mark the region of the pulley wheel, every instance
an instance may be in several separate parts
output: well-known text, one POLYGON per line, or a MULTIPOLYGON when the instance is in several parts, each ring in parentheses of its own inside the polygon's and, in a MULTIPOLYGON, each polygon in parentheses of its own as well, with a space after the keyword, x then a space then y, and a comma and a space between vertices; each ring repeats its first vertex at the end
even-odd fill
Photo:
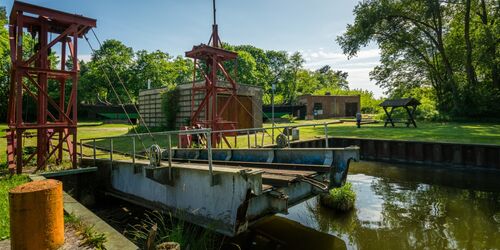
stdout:
POLYGON ((276 137, 276 141, 277 147, 282 148, 284 148, 288 146, 288 140, 287 136, 282 133, 281 133, 276 137))

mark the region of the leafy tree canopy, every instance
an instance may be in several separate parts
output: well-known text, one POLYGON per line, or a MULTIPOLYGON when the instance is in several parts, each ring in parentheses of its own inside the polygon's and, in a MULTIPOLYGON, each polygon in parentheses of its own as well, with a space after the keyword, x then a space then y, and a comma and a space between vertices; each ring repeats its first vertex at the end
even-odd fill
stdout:
POLYGON ((372 42, 376 42, 381 50, 381 65, 376 67, 371 73, 371 77, 393 97, 400 97, 416 88, 430 88, 437 107, 441 113, 456 116, 490 116, 500 113, 500 108, 497 104, 500 100, 499 52, 498 47, 500 33, 498 0, 459 0, 453 1, 431 0, 370 0, 361 2, 354 8, 355 22, 348 25, 345 33, 336 39, 347 56, 355 56, 360 49, 372 42))

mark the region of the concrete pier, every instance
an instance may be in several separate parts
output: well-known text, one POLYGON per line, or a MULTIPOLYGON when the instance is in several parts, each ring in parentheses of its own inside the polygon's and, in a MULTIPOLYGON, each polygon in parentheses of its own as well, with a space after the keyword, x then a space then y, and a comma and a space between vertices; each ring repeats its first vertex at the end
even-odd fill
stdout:
POLYGON ((278 149, 246 150, 244 155, 241 150, 214 150, 212 154, 214 158, 211 175, 205 158, 207 151, 199 149, 174 151, 174 160, 170 168, 167 161, 156 167, 150 167, 147 161, 113 161, 101 159, 82 158, 82 166, 94 166, 98 168, 99 179, 110 180, 105 191, 110 195, 151 208, 172 212, 174 216, 229 236, 234 236, 246 230, 249 225, 264 217, 277 213, 286 213, 288 208, 327 190, 331 187, 344 184, 350 161, 359 159, 358 147, 342 149, 278 149))

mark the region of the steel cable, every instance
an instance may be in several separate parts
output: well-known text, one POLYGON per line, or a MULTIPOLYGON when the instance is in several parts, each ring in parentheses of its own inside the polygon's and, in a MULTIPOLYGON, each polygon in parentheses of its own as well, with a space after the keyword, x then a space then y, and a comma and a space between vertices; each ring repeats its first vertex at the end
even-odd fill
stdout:
MULTIPOLYGON (((132 98, 130 94, 123 81, 119 75, 115 67, 115 65, 111 64, 109 64, 114 72, 128 97, 132 105, 137 113, 139 117, 139 123, 141 123, 141 120, 148 133, 155 143, 156 143, 156 141, 149 128, 142 117, 142 116, 134 102, 133 103, 132 98)), ((102 46, 102 44, 93 29, 91 29, 92 32, 98 43, 101 48, 102 46)))
MULTIPOLYGON (((142 145, 145 152, 147 151, 147 149, 140 135, 137 131, 131 120, 130 116, 126 110, 122 101, 118 94, 109 77, 105 70, 102 68, 101 68, 104 75, 108 83, 111 88, 124 112, 134 131, 142 145)), ((94 54, 95 54, 96 51, 91 44, 88 39, 86 35, 84 35, 84 37, 87 43, 94 54)), ((150 136, 152 136, 150 132, 150 136)))

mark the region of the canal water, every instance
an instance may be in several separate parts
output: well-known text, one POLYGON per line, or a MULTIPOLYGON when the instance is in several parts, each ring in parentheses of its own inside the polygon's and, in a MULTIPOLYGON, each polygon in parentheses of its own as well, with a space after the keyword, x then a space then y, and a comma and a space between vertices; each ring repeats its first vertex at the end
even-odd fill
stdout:
POLYGON ((348 181, 352 183, 357 196, 354 210, 347 213, 336 213, 318 205, 319 199, 315 197, 289 209, 289 214, 276 216, 255 226, 257 231, 283 242, 285 249, 500 249, 500 175, 494 171, 471 171, 464 169, 408 166, 379 163, 359 162, 351 165, 348 181))
MULTIPOLYGON (((496 171, 474 170, 459 168, 438 168, 429 166, 425 167, 367 162, 351 163, 348 178, 357 194, 354 210, 347 213, 338 213, 320 206, 316 196, 289 209, 288 214, 268 217, 251 226, 248 231, 234 238, 221 237, 221 242, 216 249, 241 249, 256 250, 279 249, 312 249, 316 250, 331 249, 500 249, 500 174, 496 171)), ((145 209, 124 202, 107 199, 110 207, 102 205, 93 211, 129 238, 130 235, 125 232, 144 217, 145 209)))

